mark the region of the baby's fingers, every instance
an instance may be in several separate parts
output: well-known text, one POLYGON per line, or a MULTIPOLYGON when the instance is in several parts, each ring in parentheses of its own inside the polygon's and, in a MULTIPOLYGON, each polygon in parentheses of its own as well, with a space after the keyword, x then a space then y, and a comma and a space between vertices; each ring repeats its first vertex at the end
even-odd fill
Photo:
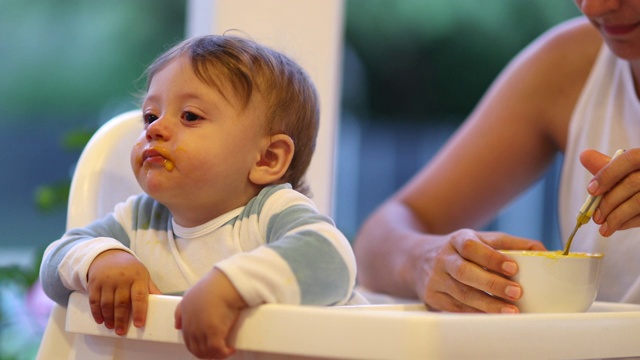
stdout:
POLYGON ((102 324, 105 320, 102 310, 102 288, 95 289, 90 287, 88 295, 90 308, 93 317, 97 324, 102 324))
POLYGON ((176 309, 174 313, 174 327, 179 330, 181 330, 183 326, 182 325, 182 312, 180 304, 176 307, 176 309))
POLYGON ((200 359, 223 359, 232 355, 236 352, 234 348, 227 346, 225 339, 212 336, 198 337, 192 338, 185 335, 184 336, 185 343, 190 352, 200 359))
POLYGON ((154 282, 150 279, 149 282, 148 290, 149 294, 162 294, 161 290, 160 290, 154 282))
POLYGON ((131 290, 131 300, 133 323, 135 327, 139 328, 145 325, 148 308, 148 298, 149 296, 148 287, 145 283, 137 282, 132 285, 131 290))
POLYGON ((120 288, 116 290, 114 300, 113 306, 114 312, 114 321, 115 331, 117 335, 126 335, 128 328, 131 309, 131 296, 130 289, 124 288, 120 288))

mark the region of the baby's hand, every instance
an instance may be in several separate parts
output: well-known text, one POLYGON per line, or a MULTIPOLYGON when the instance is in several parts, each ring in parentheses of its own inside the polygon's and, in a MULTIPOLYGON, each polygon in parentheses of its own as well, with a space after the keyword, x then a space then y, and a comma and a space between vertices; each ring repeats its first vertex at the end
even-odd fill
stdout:
POLYGON ((151 279, 147 268, 134 256, 122 250, 108 250, 98 255, 91 264, 88 273, 88 287, 90 308, 94 319, 98 324, 104 323, 107 328, 114 329, 116 334, 124 336, 127 332, 130 318, 132 314, 134 327, 141 327, 145 325, 148 302, 148 295, 161 293, 151 279))
POLYGON ((185 294, 175 311, 175 327, 182 330, 185 343, 190 352, 199 358, 214 358, 219 359, 226 358, 236 351, 228 345, 227 340, 229 333, 241 310, 247 307, 246 303, 226 276, 221 271, 214 269, 189 290, 185 294))

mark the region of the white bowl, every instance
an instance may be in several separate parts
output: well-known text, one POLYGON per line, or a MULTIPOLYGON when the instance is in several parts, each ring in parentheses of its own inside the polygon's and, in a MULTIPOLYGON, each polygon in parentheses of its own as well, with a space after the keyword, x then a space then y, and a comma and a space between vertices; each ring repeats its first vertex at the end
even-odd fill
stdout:
POLYGON ((522 313, 544 313, 583 312, 589 309, 596 297, 602 269, 603 254, 571 253, 562 256, 562 251, 525 251, 503 250, 501 252, 512 258, 518 264, 519 272, 511 278, 522 286, 523 295, 515 304, 522 313))

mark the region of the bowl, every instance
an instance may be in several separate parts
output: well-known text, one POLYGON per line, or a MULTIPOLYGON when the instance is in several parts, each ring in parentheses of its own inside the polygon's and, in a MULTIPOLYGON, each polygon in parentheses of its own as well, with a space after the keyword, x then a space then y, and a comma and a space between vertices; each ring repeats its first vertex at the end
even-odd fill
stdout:
POLYGON ((511 278, 522 286, 522 297, 514 303, 519 309, 521 313, 566 313, 585 312, 590 308, 596 297, 601 277, 603 254, 571 253, 563 256, 562 251, 535 251, 501 250, 502 253, 512 258, 518 264, 519 272, 511 278))

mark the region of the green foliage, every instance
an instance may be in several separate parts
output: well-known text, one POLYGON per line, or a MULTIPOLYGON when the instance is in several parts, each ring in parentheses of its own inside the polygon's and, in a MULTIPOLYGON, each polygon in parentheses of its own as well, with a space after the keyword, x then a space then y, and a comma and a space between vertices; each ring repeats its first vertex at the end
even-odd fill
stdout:
POLYGON ((51 213, 55 211, 64 210, 67 205, 70 187, 70 180, 62 180, 52 183, 38 186, 34 191, 34 202, 39 210, 45 213, 51 213))
POLYGON ((97 129, 92 129, 90 130, 82 128, 83 129, 75 129, 67 132, 64 137, 61 144, 62 148, 69 151, 81 151, 89 141, 91 137, 97 129))
MULTIPOLYGON (((38 279, 39 275, 39 267, 42 260, 44 249, 35 252, 34 257, 31 263, 31 266, 9 265, 9 266, 0 267, 0 287, 8 285, 12 285, 24 290, 31 288, 38 279)), ((0 310, 0 317, 2 312, 0 310)))
POLYGON ((91 114, 95 117, 105 105, 121 103, 133 104, 131 93, 138 92, 136 82, 147 65, 172 42, 183 39, 186 0, 120 0, 98 1, 68 0, 43 0, 29 1, 5 0, 0 3, 0 63, 2 67, 0 71, 0 107, 5 115, 0 116, 0 122, 20 121, 24 113, 37 118, 36 122, 62 116, 70 121, 91 114))
POLYGON ((577 16, 579 12, 572 1, 544 0, 531 1, 499 0, 480 1, 472 0, 347 0, 346 40, 358 55, 364 69, 366 82, 362 85, 367 94, 367 107, 370 117, 386 119, 462 119, 470 112, 498 73, 513 56, 536 37, 553 25, 571 17, 577 16))
MULTIPOLYGON (((40 309, 29 309, 27 305, 29 296, 33 296, 35 285, 39 276, 39 266, 42 260, 43 250, 36 252, 30 266, 13 265, 0 267, 0 360, 23 360, 35 358, 43 330, 42 326, 44 318, 37 320, 36 315, 40 309)), ((47 312, 42 312, 39 316, 46 316, 47 312)))
MULTIPOLYGON (((71 182, 71 178, 65 179, 41 185, 34 190, 34 201, 38 210, 44 213, 52 213, 56 211, 64 210, 67 206, 71 182)), ((60 145, 64 150, 80 153, 88 142, 95 131, 82 128, 68 131, 63 138, 60 145)))

